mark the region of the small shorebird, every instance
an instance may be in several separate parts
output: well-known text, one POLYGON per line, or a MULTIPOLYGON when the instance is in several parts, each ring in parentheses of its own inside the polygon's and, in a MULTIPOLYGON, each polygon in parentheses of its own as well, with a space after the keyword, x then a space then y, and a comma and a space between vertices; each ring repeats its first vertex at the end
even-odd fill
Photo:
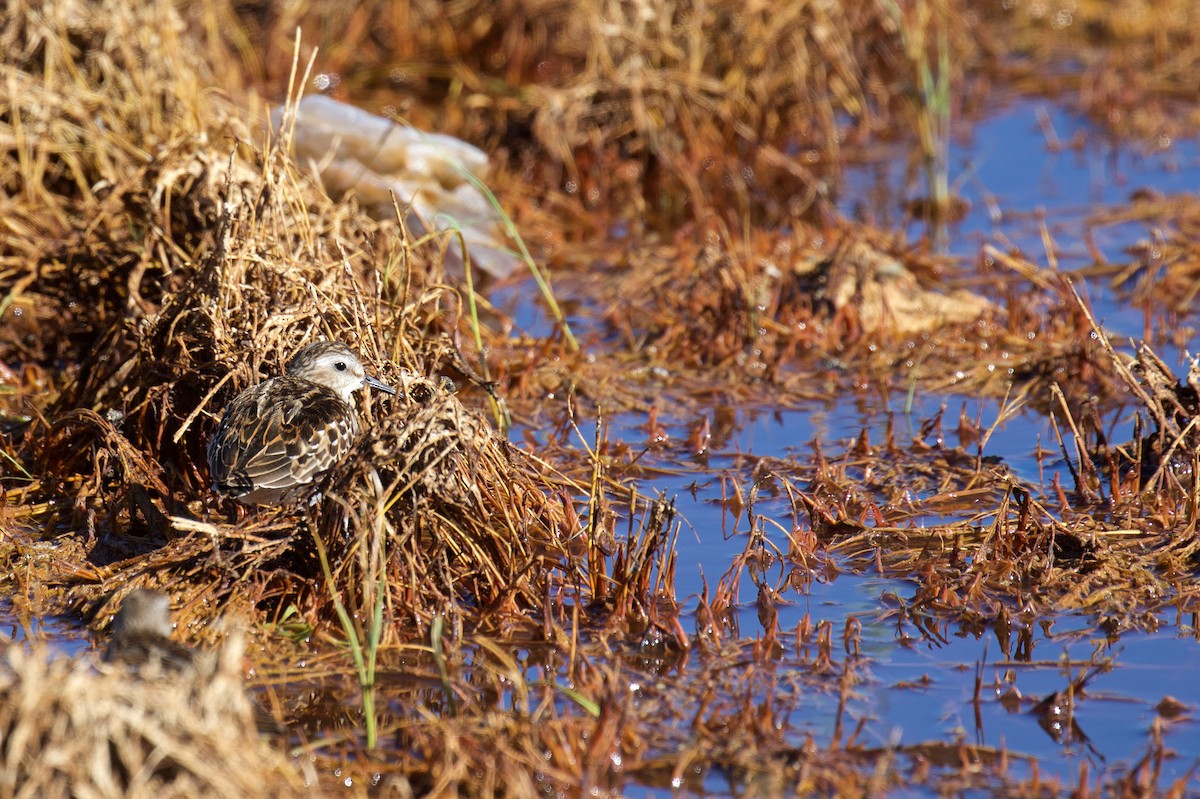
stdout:
MULTIPOLYGON (((220 660, 225 654, 212 651, 197 650, 171 639, 172 626, 169 597, 160 591, 148 589, 136 589, 126 596, 114 620, 112 636, 102 658, 104 662, 122 665, 141 678, 161 676, 176 677, 209 677, 222 667, 220 660)), ((251 699, 254 722, 259 732, 268 735, 284 735, 287 729, 257 700, 251 699)), ((235 649, 236 662, 240 663, 241 643, 235 649)))
POLYGON ((285 374, 244 390, 228 406, 208 449, 208 463, 215 490, 246 504, 270 505, 302 498, 304 491, 348 452, 359 430, 353 393, 367 386, 394 395, 397 391, 366 373, 360 359, 341 343, 323 341, 306 345, 290 360, 285 374))
POLYGON ((162 592, 146 589, 137 589, 125 597, 113 623, 113 632, 103 657, 104 662, 119 663, 141 670, 156 662, 161 671, 181 672, 192 665, 196 657, 195 651, 171 639, 172 625, 170 617, 169 598, 162 592))

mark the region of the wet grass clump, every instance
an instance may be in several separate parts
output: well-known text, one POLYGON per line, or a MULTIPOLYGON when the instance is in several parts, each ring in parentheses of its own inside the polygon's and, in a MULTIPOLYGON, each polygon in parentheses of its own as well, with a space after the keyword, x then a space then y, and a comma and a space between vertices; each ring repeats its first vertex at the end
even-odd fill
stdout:
MULTIPOLYGON (((43 8, 17 2, 0 24, 6 80, 0 94, 0 362, 0 454, 3 464, 0 553, 16 614, 66 614, 101 631, 130 590, 157 586, 170 593, 184 641, 212 644, 226 634, 218 618, 241 618, 250 644, 243 660, 191 687, 147 688, 78 660, 47 660, 10 645, 0 684, 6 746, 28 733, 47 745, 5 758, 11 769, 77 743, 78 771, 44 768, 14 777, 61 793, 69 780, 104 779, 133 794, 144 784, 231 795, 296 786, 287 759, 248 731, 240 671, 288 729, 286 745, 325 776, 419 793, 485 795, 685 788, 866 794, 896 789, 1042 791, 1027 762, 999 747, 938 740, 894 745, 873 741, 855 696, 874 679, 857 620, 780 622, 813 584, 851 570, 907 581, 912 597, 885 596, 879 613, 917 640, 945 640, 950 627, 1021 639, 1045 616, 1073 608, 1101 633, 1151 629, 1165 612, 1196 613, 1196 385, 1152 355, 1119 356, 1047 246, 1047 263, 1012 248, 985 248, 974 274, 916 242, 836 217, 825 185, 854 139, 942 111, 916 94, 924 56, 962 47, 969 20, 949 6, 801 4, 747 11, 741 4, 582 4, 312 6, 199 6, 63 0, 43 8), (521 335, 475 286, 446 283, 442 245, 362 212, 352 195, 337 203, 287 156, 289 131, 266 133, 255 88, 283 100, 311 82, 289 39, 294 23, 331 32, 317 71, 342 77, 342 90, 413 90, 403 114, 419 122, 438 107, 441 125, 496 149, 501 193, 588 333, 573 347, 559 319, 545 336, 521 335), (226 403, 316 338, 344 341, 401 394, 363 403, 363 439, 307 504, 271 509, 240 509, 210 491, 204 451, 226 403), (931 419, 912 442, 860 438, 844 450, 710 467, 707 456, 733 424, 715 412, 674 442, 665 427, 696 408, 785 405, 816 396, 962 390, 1047 414, 1071 482, 1036 483, 984 454, 990 431, 963 417, 954 431, 931 419), (727 567, 695 597, 675 596, 681 522, 673 502, 643 488, 673 451, 680 471, 720 481, 736 532, 727 567), (645 412, 644 447, 610 439, 604 423, 615 408, 645 412), (1132 441, 1113 442, 1106 415, 1125 403, 1139 418, 1132 441), (170 721, 199 747, 177 750, 152 727, 170 721), (818 738, 806 720, 814 705, 833 718, 831 734, 818 738), (520 446, 507 440, 505 409, 531 432, 520 446), (245 31, 288 31, 253 53, 245 31), (26 700, 44 708, 37 725, 16 713, 26 700)), ((1158 738, 1143 763, 1079 783, 1129 793, 1157 781, 1158 738)), ((1175 287, 1191 279, 1183 213, 1168 253, 1175 287)), ((1156 249, 1129 275, 1157 273, 1156 249)))
POLYGON ((217 796, 278 797, 303 795, 311 779, 261 737, 255 726, 251 700, 244 690, 241 673, 241 635, 230 641, 219 658, 210 658, 184 677, 160 673, 132 677, 123 667, 106 665, 99 672, 85 661, 49 657, 43 646, 27 652, 21 646, 7 646, 0 664, 0 731, 4 764, 0 771, 1 793, 6 796, 36 795, 56 798, 86 794, 134 797, 217 796))

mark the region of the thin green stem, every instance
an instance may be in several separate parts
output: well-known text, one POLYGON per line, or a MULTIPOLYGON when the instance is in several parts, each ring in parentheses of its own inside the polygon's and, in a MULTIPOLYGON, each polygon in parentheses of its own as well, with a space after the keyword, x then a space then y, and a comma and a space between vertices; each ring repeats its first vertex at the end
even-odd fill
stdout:
POLYGON ((354 661, 358 674, 362 699, 367 749, 375 749, 378 733, 375 709, 375 672, 377 653, 382 627, 382 614, 383 580, 379 581, 368 640, 368 646, 365 655, 358 629, 339 596, 323 541, 314 526, 310 525, 326 584, 343 630, 347 637, 347 646, 354 661))

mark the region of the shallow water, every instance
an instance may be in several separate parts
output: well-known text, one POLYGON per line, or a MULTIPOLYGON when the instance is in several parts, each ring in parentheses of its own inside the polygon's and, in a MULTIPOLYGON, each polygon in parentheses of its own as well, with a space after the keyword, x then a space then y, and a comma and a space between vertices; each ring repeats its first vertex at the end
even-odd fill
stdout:
MULTIPOLYGON (((948 629, 940 643, 880 618, 888 594, 911 597, 912 582, 847 571, 829 582, 815 580, 802 595, 787 590, 779 607, 779 628, 791 631, 807 613, 814 623, 828 621, 839 638, 850 616, 860 621, 869 681, 857 687, 849 708, 853 720, 868 718, 862 742, 869 746, 959 741, 1001 747, 1038 759, 1040 774, 1073 782, 1086 761, 1093 775, 1135 762, 1146 750, 1158 703, 1168 694, 1193 709, 1200 707, 1200 633, 1165 616, 1157 633, 1130 632, 1109 639, 1091 632, 1091 621, 1070 613, 1057 616, 1034 628, 1028 662, 1000 662, 1002 649, 992 630, 979 635, 948 629), (1112 669, 1095 677, 1074 712, 1082 737, 1064 741, 1043 730, 1029 700, 1012 704, 999 699, 1011 687, 1033 700, 1065 688, 1095 652, 1112 659, 1112 669), (979 663, 985 685, 977 708, 973 701, 979 663)), ((1083 235, 1099 205, 1124 203, 1135 190, 1149 188, 1168 194, 1200 186, 1200 152, 1194 142, 1174 142, 1162 151, 1146 154, 1104 138, 1085 122, 1044 101, 1020 100, 972 128, 971 139, 955 141, 952 180, 962 175, 961 194, 973 204, 965 220, 947 230, 947 251, 972 263, 982 244, 1002 236, 1034 260, 1045 263, 1037 213, 1042 208, 1064 270, 1091 263, 1083 235), (1052 152, 1046 143, 1049 126, 1063 142, 1084 134, 1081 149, 1052 152)), ((999 414, 998 401, 958 395, 917 393, 909 409, 902 394, 886 400, 868 392, 802 403, 789 409, 744 408, 735 412, 734 434, 709 453, 703 467, 650 452, 641 465, 663 467, 665 474, 638 483, 641 494, 673 496, 684 521, 677 543, 676 593, 690 615, 706 580, 711 589, 746 543, 747 520, 721 507, 721 475, 748 487, 750 470, 744 456, 765 456, 807 463, 815 440, 826 452, 839 453, 864 429, 881 442, 890 416, 903 443, 944 405, 949 425, 961 406, 987 430, 999 414)), ((904 185, 904 148, 899 144, 876 163, 849 169, 842 194, 842 209, 884 227, 905 224, 913 237, 924 234, 924 222, 905 222, 902 208, 920 189, 904 185)), ((1054 478, 1053 460, 1041 473, 1033 451, 1051 440, 1051 427, 1042 416, 1027 410, 1004 423, 982 454, 1000 457, 1027 482, 1047 484, 1054 478)), ((73 655, 92 646, 82 628, 68 619, 38 619, 28 631, 16 624, 11 607, 0 601, 0 631, 15 640, 35 636, 51 640, 56 649, 73 655)), ((798 742, 808 733, 821 745, 831 739, 839 705, 835 692, 814 692, 786 720, 798 742)), ((530 281, 509 283, 492 298, 524 330, 535 336, 551 333, 530 281)), ((1088 293, 1104 325, 1121 336, 1142 336, 1146 314, 1092 282, 1088 293)), ((1162 785, 1187 773, 1200 749, 1200 723, 1188 719, 1167 727, 1166 744, 1182 754, 1164 765, 1162 785)), ((1146 224, 1093 227, 1093 240, 1108 260, 1125 260, 1124 248, 1149 235, 1146 224)), ((643 416, 625 413, 610 419, 609 439, 627 441, 636 452, 646 443, 643 416)), ((761 635, 752 582, 743 579, 738 614, 742 637, 761 635)), ((717 796, 742 792, 720 773, 708 773, 701 780, 699 789, 717 796)), ((782 500, 762 497, 755 510, 775 519, 788 519, 791 511, 782 500)), ((677 442, 686 439, 689 420, 662 420, 677 442)), ((1179 364, 1181 351, 1155 343, 1167 363, 1179 364)), ((629 795, 668 794, 660 788, 631 786, 629 795)), ((1114 440, 1129 436, 1128 420, 1118 422, 1114 440)), ((1012 774, 1028 773, 1028 766, 1014 760, 1012 774)), ((584 441, 591 443, 593 430, 581 422, 584 441)), ((768 530, 768 537, 783 547, 782 533, 768 530)), ((1200 792, 1200 780, 1193 776, 1190 787, 1200 792)))
MULTIPOLYGON (((1191 626, 1163 617, 1157 633, 1129 632, 1107 638, 1094 632, 1093 622, 1070 613, 1045 619, 1033 630, 1023 662, 1001 662, 1002 650, 992 630, 979 636, 947 629, 942 643, 879 619, 888 592, 908 599, 913 591, 907 581, 844 573, 830 582, 814 581, 805 595, 784 592, 779 629, 792 630, 806 613, 817 623, 829 620, 839 635, 851 615, 863 624, 862 638, 872 680, 858 688, 850 715, 868 718, 864 743, 874 745, 967 741, 1033 757, 1041 775, 1073 784, 1086 761, 1092 778, 1116 768, 1129 768, 1147 751, 1159 701, 1170 695, 1195 711, 1200 705, 1200 637, 1191 626), (1111 659, 1113 668, 1094 677, 1073 710, 1077 729, 1070 735, 1040 727, 1034 701, 1066 688, 1094 655, 1111 659), (984 685, 977 709, 973 701, 978 664, 984 685)), ((1096 226, 1087 220, 1104 206, 1127 203, 1133 191, 1149 189, 1170 195, 1200 186, 1200 152, 1194 142, 1174 142, 1157 152, 1143 153, 1098 134, 1088 123, 1044 101, 1020 100, 973 128, 970 140, 955 142, 953 160, 962 176, 960 194, 972 203, 967 217, 947 231, 946 251, 972 263, 984 243, 1002 240, 1018 247, 1032 260, 1046 264, 1040 218, 1052 234, 1060 269, 1075 269, 1093 262, 1083 236, 1087 231, 1107 261, 1130 261, 1124 249, 1149 235, 1147 224, 1096 226), (1054 152, 1046 140, 1051 127, 1061 142, 1080 141, 1079 148, 1054 152)), ((722 472, 748 488, 750 468, 738 465, 740 456, 767 456, 807 463, 816 440, 826 452, 838 453, 864 429, 881 442, 890 414, 902 443, 945 404, 948 428, 962 406, 987 429, 998 416, 999 402, 962 396, 918 394, 907 414, 903 395, 887 403, 858 394, 786 409, 743 409, 737 413, 734 437, 709 454, 703 470, 650 454, 639 463, 677 471, 638 483, 641 494, 674 497, 685 524, 678 538, 676 594, 691 611, 705 579, 710 589, 746 545, 747 525, 720 505, 722 472)), ((893 158, 855 168, 846 176, 843 209, 884 227, 906 223, 912 236, 924 234, 924 223, 902 221, 903 202, 918 191, 903 184, 903 155, 898 144, 893 158)), ((1033 452, 1054 439, 1048 421, 1028 410, 1003 424, 982 453, 1001 457, 1019 476, 1034 484, 1049 485, 1056 471, 1069 484, 1067 468, 1051 458, 1041 472, 1033 452)), ((1095 312, 1120 347, 1144 333, 1147 317, 1097 281, 1086 286, 1095 312)), ((1165 742, 1181 754, 1163 765, 1161 786, 1186 775, 1200 749, 1200 723, 1187 719, 1166 726, 1165 742)), ((836 696, 816 695, 786 720, 799 733, 811 733, 819 743, 830 740, 836 715, 836 696)), ((645 444, 644 417, 628 413, 610 420, 610 437, 638 450, 645 444)), ((743 578, 739 611, 742 636, 761 635, 752 582, 743 578)), ((756 511, 787 525, 791 513, 785 502, 760 498, 756 511)), ((515 314, 518 324, 544 330, 545 320, 526 306, 515 314)), ((718 795, 732 792, 720 775, 709 774, 700 790, 718 795)), ((1180 364, 1182 351, 1160 340, 1154 344, 1167 364, 1180 364)), ((661 420, 677 441, 687 438, 686 420, 661 420)), ((1131 437, 1127 415, 1115 420, 1114 441, 1131 437)), ((1031 774, 1029 764, 1014 759, 1011 775, 1031 774)), ((774 543, 787 547, 777 530, 774 543)))
MULTIPOLYGON (((949 176, 953 191, 971 204, 965 217, 946 231, 944 251, 970 264, 978 258, 981 247, 989 242, 1003 250, 1011 242, 1029 259, 1043 266, 1049 264, 1040 226, 1043 219, 1051 238, 1059 267, 1066 272, 1092 264, 1086 233, 1103 259, 1117 264, 1133 260, 1125 248, 1149 239, 1153 224, 1134 222, 1103 224, 1095 218, 1110 208, 1126 207, 1141 192, 1169 195, 1195 192, 1200 185, 1200 147, 1195 140, 1159 140, 1150 148, 1112 139, 1082 118, 1046 100, 1018 98, 990 117, 970 126, 968 136, 956 137, 951 144, 949 176)), ((849 168, 844 176, 841 208, 846 214, 890 230, 903 225, 912 239, 929 233, 926 223, 906 220, 903 211, 909 201, 922 195, 922 189, 904 178, 905 143, 896 143, 875 163, 849 168)), ((1114 336, 1141 338, 1147 326, 1144 311, 1118 299, 1100 282, 1086 286, 1097 318, 1114 336)), ((1175 363, 1178 353, 1168 346, 1158 352, 1169 363, 1175 363)))
POLYGON ((6 642, 19 643, 29 641, 36 641, 48 644, 51 651, 58 655, 71 657, 83 654, 94 648, 84 625, 77 619, 66 616, 25 616, 22 623, 22 615, 15 610, 11 601, 6 598, 0 598, 0 647, 6 642))
MULTIPOLYGON (((1080 761, 1088 761, 1092 776, 1114 767, 1133 765, 1147 748, 1156 705, 1169 695, 1193 709, 1200 708, 1200 647, 1196 630, 1163 616, 1158 633, 1129 632, 1109 638, 1094 632, 1094 623, 1070 613, 1045 619, 1033 629, 1029 647, 1020 662, 1006 661, 993 631, 978 636, 951 628, 943 630, 944 642, 922 637, 919 630, 879 619, 888 593, 910 600, 914 590, 908 581, 845 572, 830 582, 814 581, 804 595, 783 591, 778 628, 792 631, 807 613, 814 624, 829 621, 838 640, 850 616, 862 623, 862 649, 872 679, 856 688, 849 715, 869 718, 861 743, 868 746, 962 740, 1036 758, 1040 774, 1069 783, 1078 777, 1080 761), (1112 661, 1112 669, 1095 677, 1074 710, 1078 730, 1073 739, 1057 739, 1041 727, 1032 705, 1053 692, 1066 689, 1096 652, 1112 661), (977 666, 982 663, 984 684, 977 723, 973 701, 977 666), (1014 707, 1001 703, 999 695, 1013 688, 1027 699, 1014 707)), ((641 491, 672 495, 686 523, 678 539, 676 593, 691 616, 705 576, 710 589, 746 544, 746 520, 737 520, 717 502, 718 483, 693 473, 643 481, 641 491)), ((807 442, 817 437, 834 452, 866 425, 881 433, 886 408, 867 414, 860 408, 844 413, 824 405, 776 413, 741 413, 738 435, 723 452, 710 456, 710 468, 736 474, 739 469, 721 465, 740 454, 787 456, 792 452, 811 453, 807 442)), ((1045 422, 1034 414, 1023 414, 1007 423, 984 454, 1001 455, 1023 477, 1035 483, 1039 476, 1031 453, 1039 434, 1046 440, 1045 422)), ((799 736, 810 732, 818 743, 829 742, 836 721, 837 695, 816 693, 786 720, 799 736)), ((742 579, 739 612, 740 635, 751 639, 764 633, 758 620, 753 582, 742 579)), ((1188 719, 1168 727, 1165 742, 1181 753, 1200 752, 1200 725, 1188 719)), ((1191 756, 1182 756, 1164 764, 1163 783, 1182 777, 1193 765, 1191 756)), ((786 521, 790 512, 782 501, 759 500, 758 513, 786 521)), ((632 428, 643 420, 622 416, 630 444, 644 440, 645 432, 632 428)), ((931 415, 941 398, 926 397, 915 416, 931 415)), ((995 402, 981 402, 985 424, 995 413, 995 402)), ((1029 767, 1014 759, 1010 775, 1029 774, 1029 767)), ((704 783, 707 790, 725 793, 712 774, 704 783)), ((786 539, 768 530, 768 538, 786 549, 786 539)), ((624 431, 615 422, 609 434, 618 439, 624 431)))

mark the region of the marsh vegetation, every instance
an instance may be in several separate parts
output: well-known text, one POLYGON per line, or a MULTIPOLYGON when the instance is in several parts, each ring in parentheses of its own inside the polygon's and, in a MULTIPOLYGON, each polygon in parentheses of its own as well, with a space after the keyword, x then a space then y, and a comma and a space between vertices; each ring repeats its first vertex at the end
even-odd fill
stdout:
POLYGON ((1200 372, 1178 354, 1190 339, 1200 278, 1195 197, 1144 190, 1087 217, 1087 229, 1134 224, 1143 238, 1123 252, 1063 252, 1053 224, 1027 207, 1040 249, 997 238, 957 257, 953 222, 969 212, 951 146, 994 106, 1015 97, 1052 97, 1102 135, 1154 152, 1195 131, 1199 19, 1190 2, 1032 4, 986 10, 951 0, 852 3, 620 2, 169 3, 164 0, 13 0, 0 22, 0 546, 7 624, 26 641, 7 644, 0 670, 0 795, 69 795, 86 782, 101 795, 415 794, 512 795, 664 792, 877 795, 895 789, 1134 795, 1198 789, 1168 741, 1195 709, 1168 696, 1139 697, 1155 708, 1135 759, 1086 761, 1047 780, 1020 747, 931 729, 892 739, 856 701, 878 677, 872 634, 935 651, 955 637, 996 641, 965 707, 1010 703, 1068 746, 1087 744, 1073 717, 1122 637, 1161 630, 1196 637, 1200 372), (502 280, 447 265, 465 254, 453 232, 427 233, 327 189, 268 124, 269 110, 315 90, 480 147, 492 161, 487 183, 533 264, 502 280), (364 403, 364 435, 310 504, 243 510, 212 492, 204 452, 227 402, 315 338, 347 342, 398 395, 364 403), (33 619, 60 616, 103 638, 121 599, 140 587, 170 594, 180 642, 224 653, 197 680, 136 686, 121 671, 47 653, 33 619), (863 409, 864 428, 847 441, 798 440, 771 456, 738 450, 746 410, 779 413, 816 402, 863 409), (1031 643, 1062 617, 1095 654, 1063 665, 1060 686, 1033 697, 1014 694, 1012 672, 1035 664, 1031 643), (883 198, 894 214, 848 212, 846 174, 899 145, 907 195, 883 198), (858 575, 886 583, 861 612, 827 615, 806 600, 823 586, 858 575), (1046 421, 1050 435, 1021 442, 1034 456, 1019 470, 989 450, 1022 413, 1046 421), (1145 319, 1141 344, 1111 334, 1093 297, 1145 319), (689 537, 720 542, 714 574, 681 557, 689 537), (680 513, 679 494, 719 509, 720 530, 680 513), (260 737, 243 681, 284 732, 260 737), (916 398, 934 398, 927 417, 897 421, 916 398), (994 403, 987 424, 954 398, 994 403))

